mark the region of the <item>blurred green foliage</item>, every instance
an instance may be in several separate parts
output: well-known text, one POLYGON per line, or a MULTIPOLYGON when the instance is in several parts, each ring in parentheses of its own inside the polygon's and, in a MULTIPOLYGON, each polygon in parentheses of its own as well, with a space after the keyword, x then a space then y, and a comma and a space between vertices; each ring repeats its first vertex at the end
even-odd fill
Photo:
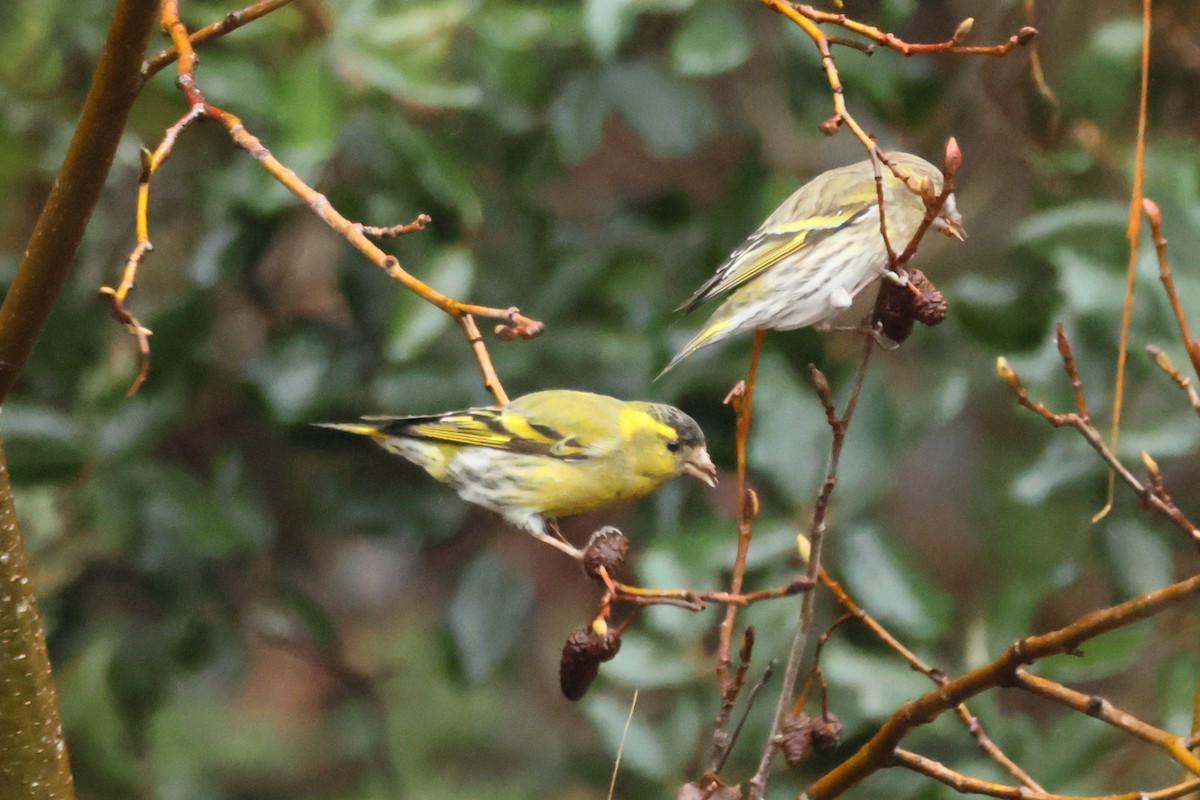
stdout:
MULTIPOLYGON (((34 554, 80 795, 87 798, 603 797, 633 687, 643 692, 626 744, 618 797, 661 797, 694 776, 716 706, 712 647, 717 614, 657 608, 642 614, 579 707, 557 697, 557 650, 572 628, 589 620, 598 591, 571 566, 396 459, 308 424, 370 412, 429 413, 488 401, 464 341, 447 319, 394 284, 314 219, 211 124, 188 131, 152 186, 150 255, 131 304, 154 334, 151 378, 133 399, 123 396, 136 369, 134 345, 96 298, 131 249, 138 152, 185 110, 166 70, 147 85, 70 281, 1 424, 34 554)), ((669 312, 776 204, 811 174, 862 157, 848 133, 829 140, 815 131, 831 104, 812 44, 780 17, 735 0, 437 0, 300 1, 203 49, 199 85, 350 218, 388 226, 429 212, 434 224, 388 246, 412 272, 452 295, 522 311, 548 324, 537 341, 489 344, 510 394, 560 385, 679 403, 703 424, 718 463, 732 468, 732 416, 720 400, 746 367, 747 341, 693 359, 657 384, 651 380, 693 325, 669 312)), ((951 319, 874 360, 844 454, 827 563, 846 588, 917 652, 951 674, 981 663, 1013 640, 1195 569, 1181 541, 1122 494, 1109 520, 1087 523, 1104 498, 1105 471, 1082 442, 1017 409, 992 370, 1003 352, 1037 396, 1062 409, 1072 402, 1050 334, 1055 319, 1065 322, 1097 418, 1108 406, 1128 246, 1125 239, 1139 28, 1124 2, 1039 4, 1040 50, 1063 116, 1046 126, 1020 50, 1000 61, 836 51, 851 108, 884 144, 935 157, 954 134, 966 155, 959 196, 971 237, 966 245, 927 241, 918 261, 950 299, 951 319)), ((15 1, 0 23, 0 276, 9 277, 66 145, 112 4, 15 1)), ((797 569, 791 555, 828 455, 828 431, 805 375, 813 361, 844 391, 858 352, 853 337, 803 331, 766 337, 749 459, 764 508, 750 556, 749 586, 781 584, 797 569)), ((1188 259, 1200 248, 1200 159, 1194 58, 1180 56, 1200 30, 1200 16, 1184 3, 1157 3, 1146 192, 1161 204, 1185 309, 1200 309, 1200 282, 1188 259)), ((1140 351, 1154 342, 1185 364, 1147 240, 1141 243, 1122 456, 1152 451, 1185 511, 1197 516, 1197 422, 1180 394, 1140 351)), ((640 583, 717 588, 728 575, 734 541, 731 478, 714 495, 680 483, 635 506, 568 526, 578 539, 603 519, 631 533, 640 583)), ((1097 639, 1080 659, 1055 659, 1044 668, 1184 732, 1197 672, 1197 618, 1175 615, 1097 639)), ((1172 783, 1172 770, 1132 761, 1100 723, 993 694, 974 705, 994 740, 1057 792, 1172 783)), ((771 784, 780 796, 837 761, 926 684, 862 630, 847 624, 825 649, 830 704, 848 726, 841 750, 771 784)), ((944 40, 963 14, 977 16, 974 40, 999 41, 1021 24, 1019 3, 846 2, 847 12, 913 40, 944 40)), ((951 719, 915 734, 913 747, 983 777, 1002 778, 951 719)), ((797 602, 758 605, 740 616, 760 632, 752 678, 789 643, 797 602)), ((893 775, 864 784, 855 797, 951 797, 913 776, 893 775)), ((757 761, 770 701, 753 712, 727 773, 742 775, 757 761)), ((232 9, 218 2, 185 3, 187 22, 201 25, 232 9)))

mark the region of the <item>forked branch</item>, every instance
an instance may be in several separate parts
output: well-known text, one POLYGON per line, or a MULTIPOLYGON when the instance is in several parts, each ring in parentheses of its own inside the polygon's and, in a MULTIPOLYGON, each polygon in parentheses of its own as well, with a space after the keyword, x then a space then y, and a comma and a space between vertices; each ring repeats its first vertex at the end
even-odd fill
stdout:
MULTIPOLYGON (((499 320, 494 333, 503 339, 536 337, 544 328, 542 323, 522 315, 516 307, 498 308, 466 303, 437 291, 404 269, 397 258, 381 250, 369 237, 388 237, 423 227, 428 218, 423 215, 413 223, 385 228, 369 228, 344 218, 325 197, 302 181, 295 172, 277 160, 237 116, 209 103, 195 82, 196 55, 191 37, 179 16, 178 0, 162 0, 161 24, 172 40, 177 66, 177 83, 190 108, 178 121, 168 128, 154 153, 144 153, 137 208, 137 243, 127 261, 121 282, 116 288, 105 286, 99 291, 110 303, 114 316, 137 337, 141 364, 129 393, 135 392, 147 375, 150 333, 126 307, 126 299, 135 284, 138 270, 152 248, 147 217, 150 181, 171 151, 179 135, 198 119, 213 119, 223 126, 234 143, 250 154, 272 176, 307 205, 319 217, 391 277, 411 291, 450 315, 463 331, 483 377, 484 386, 500 404, 509 402, 474 318, 481 317, 499 320)), ((283 4, 260 3, 240 13, 252 19, 251 8, 259 16, 283 4)), ((212 36, 232 28, 230 22, 212 36)))

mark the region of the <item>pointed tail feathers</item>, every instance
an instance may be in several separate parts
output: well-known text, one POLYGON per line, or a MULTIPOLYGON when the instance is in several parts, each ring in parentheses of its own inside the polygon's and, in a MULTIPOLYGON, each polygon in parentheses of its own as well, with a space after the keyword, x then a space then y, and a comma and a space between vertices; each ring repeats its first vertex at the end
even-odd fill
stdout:
POLYGON ((715 343, 728 335, 727 330, 730 321, 712 321, 709 325, 700 331, 672 358, 654 380, 659 379, 684 359, 699 349, 715 343))

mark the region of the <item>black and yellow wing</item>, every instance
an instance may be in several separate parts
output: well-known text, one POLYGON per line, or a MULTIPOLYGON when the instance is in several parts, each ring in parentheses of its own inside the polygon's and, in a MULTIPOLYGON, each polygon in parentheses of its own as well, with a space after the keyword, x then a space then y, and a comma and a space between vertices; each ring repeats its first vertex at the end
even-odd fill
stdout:
MULTIPOLYGON (((438 415, 409 417, 364 417, 362 427, 370 428, 370 434, 379 437, 401 437, 452 445, 494 448, 516 453, 547 456, 568 461, 581 460, 589 457, 589 451, 575 436, 564 434, 552 426, 532 420, 521 414, 513 412, 504 407, 483 407, 438 415)), ((342 429, 353 429, 352 424, 342 429)))

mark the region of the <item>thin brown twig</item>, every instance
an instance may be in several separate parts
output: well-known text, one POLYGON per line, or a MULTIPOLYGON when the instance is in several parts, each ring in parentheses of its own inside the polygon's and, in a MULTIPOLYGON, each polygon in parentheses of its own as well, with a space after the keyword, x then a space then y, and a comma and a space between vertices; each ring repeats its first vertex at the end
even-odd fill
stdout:
POLYGON ((1160 348, 1154 345, 1147 345, 1146 350, 1153 358, 1156 365, 1171 378, 1178 387, 1185 392, 1194 411, 1200 416, 1200 395, 1197 391, 1191 379, 1181 373, 1166 353, 1160 348))
POLYGON ((1182 340, 1196 376, 1200 378, 1200 342, 1192 338, 1188 322, 1177 293, 1166 252, 1167 240, 1162 231, 1161 213, 1156 203, 1147 197, 1142 200, 1142 209, 1150 225, 1159 267, 1159 276, 1166 292, 1181 335, 1182 340))
MULTIPOLYGON (((734 408, 736 419, 735 452, 736 468, 737 513, 738 517, 736 554, 730 581, 730 592, 736 594, 741 591, 753 524, 760 509, 756 493, 746 485, 746 452, 751 421, 753 397, 762 343, 766 331, 757 329, 753 338, 749 368, 746 379, 737 383, 723 401, 734 408)), ((737 697, 744 683, 745 669, 731 670, 731 655, 732 639, 738 606, 731 604, 727 607, 718 631, 718 652, 717 681, 720 694, 720 703, 711 738, 709 771, 715 772, 724 759, 732 742, 727 728, 737 697)))
MULTIPOLYGON (((1145 505, 1157 511, 1187 535, 1200 546, 1200 530, 1175 504, 1165 491, 1157 492, 1152 485, 1144 484, 1121 462, 1104 442, 1098 430, 1079 412, 1057 413, 1050 410, 1045 404, 1031 399, 1019 376, 1007 361, 1002 357, 997 360, 997 371, 1001 379, 1011 391, 1019 404, 1037 414, 1055 427, 1071 427, 1076 429, 1109 467, 1112 473, 1128 485, 1145 505)), ((1070 346, 1060 322, 1058 329, 1060 340, 1060 350, 1070 354, 1070 346)), ((1064 366, 1073 382, 1078 379, 1073 360, 1064 359, 1064 366)))
MULTIPOLYGON (((1145 140, 1147 123, 1148 83, 1150 56, 1152 0, 1142 0, 1142 27, 1139 100, 1133 176, 1126 233, 1129 244, 1125 293, 1118 344, 1118 352, 1113 397, 1112 419, 1109 445, 1113 451, 1117 451, 1124 398, 1125 371, 1134 292, 1140 229, 1141 225, 1145 153, 1145 140)), ((1113 508, 1116 475, 1110 471, 1105 505, 1093 516, 1093 523, 1103 519, 1113 508)))
MULTIPOLYGON (((842 607, 870 629, 881 641, 900 655, 912 669, 921 673, 941 687, 950 681, 944 671, 929 665, 897 639, 880 623, 854 600, 843 587, 828 574, 822 566, 818 578, 834 596, 842 607)), ((1045 792, 1044 788, 1006 754, 986 733, 982 725, 965 703, 958 703, 953 710, 972 735, 981 751, 1016 778, 1027 789, 1036 792, 1045 792)))
MULTIPOLYGON (((962 154, 955 137, 949 137, 944 148, 943 171, 943 184, 941 192, 935 196, 932 192, 932 187, 927 182, 923 183, 916 189, 909 188, 922 198, 926 209, 925 214, 916 231, 898 256, 893 255, 889 244, 889 268, 894 272, 901 273, 904 266, 910 262, 923 238, 934 222, 950 195, 954 190, 954 177, 962 163, 962 154)), ((880 192, 879 206, 881 221, 883 216, 882 194, 880 192)))
POLYGON ((1083 422, 1090 424, 1090 414, 1083 391, 1083 386, 1068 338, 1065 333, 1064 327, 1061 321, 1056 326, 1056 342, 1062 363, 1073 391, 1077 413, 1083 422))
MULTIPOLYGON (((149 350, 146 330, 124 306, 125 297, 132 288, 138 267, 151 249, 146 218, 150 178, 169 154, 178 135, 200 117, 214 119, 224 127, 234 143, 254 157, 267 172, 301 200, 319 217, 391 277, 416 294, 454 318, 468 340, 487 389, 499 404, 508 403, 508 398, 496 373, 474 318, 482 317, 500 320, 494 332, 502 339, 531 338, 540 334, 544 327, 542 323, 522 315, 516 307, 504 309, 466 303, 439 292, 403 269, 396 257, 385 253, 371 241, 366 231, 402 232, 405 226, 388 229, 368 229, 343 217, 324 196, 307 185, 290 169, 277 160, 258 138, 251 134, 237 116, 208 103, 195 81, 194 72, 197 58, 187 30, 179 16, 178 0, 163 0, 161 8, 161 26, 171 38, 177 57, 177 84, 189 105, 189 111, 167 131, 158 148, 144 163, 143 180, 139 185, 137 225, 139 242, 128 260, 122 282, 118 288, 104 287, 101 291, 109 300, 115 316, 137 335, 143 363, 131 391, 135 391, 144 378, 149 350)), ((410 229, 420 228, 419 216, 410 229)))
POLYGON ((878 147, 874 140, 851 115, 845 101, 844 90, 830 49, 831 37, 823 31, 818 23, 832 23, 869 38, 882 45, 906 55, 921 53, 947 53, 971 55, 1004 55, 1014 47, 1026 44, 1036 36, 1037 31, 1031 27, 1025 27, 1003 44, 984 47, 970 47, 959 44, 959 40, 969 31, 969 26, 960 25, 949 41, 933 44, 912 44, 872 26, 857 22, 844 14, 819 11, 809 6, 792 3, 785 0, 759 0, 768 8, 786 17, 799 26, 815 45, 832 94, 834 113, 820 125, 821 132, 833 135, 844 125, 852 131, 869 153, 879 153, 881 160, 912 188, 917 190, 898 170, 896 166, 878 147))
MULTIPOLYGON (((1193 698, 1192 720, 1190 734, 1190 738, 1187 743, 1187 748, 1200 758, 1200 680, 1198 680, 1193 698)), ((1200 800, 1200 782, 1197 781, 1195 791, 1187 796, 1187 800, 1200 800)), ((1183 776, 1185 781, 1189 780, 1189 775, 1186 770, 1183 776)))
MULTIPOLYGON (((189 39, 192 48, 204 45, 273 11, 290 4, 293 0, 260 0, 243 9, 229 13, 220 19, 190 34, 189 39)), ((144 80, 152 76, 178 58, 178 48, 173 44, 143 62, 141 73, 144 80)))
POLYGON ((433 219, 427 214, 421 212, 413 221, 388 227, 362 226, 362 230, 365 235, 377 238, 394 238, 415 231, 422 231, 433 219))
POLYGON ((939 762, 904 749, 897 748, 893 755, 896 765, 930 777, 964 794, 978 794, 1010 800, 1174 800, 1200 788, 1200 780, 1188 780, 1176 785, 1152 792, 1137 791, 1103 796, 1083 796, 1065 795, 1031 790, 1025 787, 1015 787, 971 777, 951 769, 939 762))
POLYGON ((162 139, 153 152, 143 149, 135 214, 135 222, 137 242, 126 262, 121 281, 115 289, 109 286, 103 286, 97 291, 109 302, 113 317, 135 336, 138 344, 139 360, 138 371, 128 391, 127 396, 135 394, 148 375, 150 350, 149 337, 151 333, 128 309, 125 302, 130 291, 134 288, 138 270, 147 255, 154 248, 149 236, 148 214, 150 183, 156 171, 169 156, 180 135, 203 115, 203 105, 195 104, 179 119, 167 128, 162 139))
POLYGON ((855 617, 847 611, 834 620, 818 638, 812 657, 812 668, 792 707, 793 716, 801 712, 813 683, 818 682, 821 689, 821 706, 822 716, 828 716, 827 697, 827 686, 820 665, 820 660, 824 647, 837 628, 855 617))
POLYGON ((1189 750, 1187 739, 1151 725, 1116 707, 1104 698, 1079 692, 1054 681, 1030 673, 1023 669, 1016 669, 1012 678, 1014 685, 1027 691, 1096 718, 1124 732, 1162 749, 1168 756, 1196 776, 1200 778, 1200 758, 1189 750))
MULTIPOLYGON (((837 482, 839 464, 847 430, 854 414, 874 345, 874 337, 864 336, 863 350, 843 413, 838 417, 827 379, 819 369, 810 365, 810 379, 824 409, 832 435, 829 459, 825 478, 817 494, 808 530, 811 549, 807 565, 806 576, 815 582, 820 568, 829 505, 837 482)), ((749 796, 754 800, 762 800, 770 767, 777 748, 777 737, 782 723, 791 704, 801 660, 813 624, 815 592, 810 592, 802 599, 799 617, 783 675, 783 682, 776 705, 768 739, 761 756, 757 770, 749 782, 749 796)))
MULTIPOLYGON (((728 739, 728 744, 724 749, 721 759, 717 762, 714 769, 710 770, 709 774, 718 774, 722 769, 748 718, 759 693, 764 686, 772 679, 777 662, 771 659, 767 665, 762 675, 756 683, 752 685, 747 695, 746 702, 740 717, 728 739)), ((748 664, 748 660, 739 665, 739 670, 743 671, 748 664)))
MULTIPOLYGON (((1052 129, 1057 127, 1060 112, 1058 99, 1046 80, 1040 57, 1040 50, 1036 37, 1028 44, 1028 54, 1030 73, 1034 86, 1038 93, 1052 110, 1052 129)), ((1035 28, 1034 10, 1035 0, 1024 0, 1024 8, 1026 27, 1035 28)))
POLYGON ((893 50, 905 56, 939 53, 963 55, 975 55, 1004 56, 1015 47, 1028 45, 1037 35, 1037 30, 1030 25, 1023 27, 1004 42, 996 45, 970 46, 961 44, 973 26, 973 19, 969 18, 962 21, 948 40, 936 43, 910 43, 878 28, 852 19, 845 14, 818 10, 809 5, 793 4, 796 11, 814 22, 835 24, 868 38, 877 44, 893 50))
POLYGON ((876 771, 896 764, 894 754, 899 742, 913 729, 929 722, 958 704, 985 691, 1009 684, 1015 671, 1022 666, 1052 655, 1076 652, 1083 642, 1105 633, 1155 615, 1200 593, 1200 574, 1191 578, 1133 598, 1123 603, 1086 614, 1063 628, 1018 640, 997 658, 899 707, 867 742, 848 758, 808 787, 804 794, 809 800, 827 800, 842 794, 876 771))
MULTIPOLYGON (((601 609, 607 610, 613 604, 619 602, 642 606, 663 604, 672 605, 694 611, 703 610, 710 603, 744 607, 757 602, 805 593, 815 585, 807 576, 798 575, 785 585, 744 593, 707 590, 646 588, 625 584, 612 580, 605 567, 600 567, 598 571, 600 577, 606 586, 606 591, 600 602, 601 609)), ((602 611, 601 616, 606 616, 606 611, 602 611)))

